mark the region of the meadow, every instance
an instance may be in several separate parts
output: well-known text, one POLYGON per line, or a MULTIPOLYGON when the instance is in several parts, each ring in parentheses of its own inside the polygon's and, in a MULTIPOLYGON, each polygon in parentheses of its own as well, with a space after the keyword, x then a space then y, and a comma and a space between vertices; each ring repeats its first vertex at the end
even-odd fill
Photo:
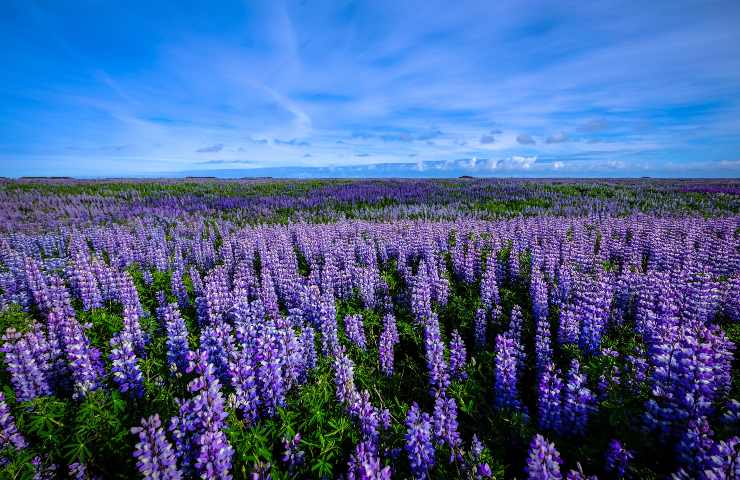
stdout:
POLYGON ((740 182, 731 180, 289 180, 251 179, 228 181, 196 178, 180 180, 109 180, 33 179, 0 181, 0 478, 290 479, 294 478, 635 479, 738 479, 740 468, 740 182))

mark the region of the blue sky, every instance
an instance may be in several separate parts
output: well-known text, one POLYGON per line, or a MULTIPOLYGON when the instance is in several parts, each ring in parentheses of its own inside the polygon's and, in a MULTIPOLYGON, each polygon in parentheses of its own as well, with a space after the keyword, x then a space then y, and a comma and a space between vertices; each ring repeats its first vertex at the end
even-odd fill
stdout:
POLYGON ((48 2, 4 0, 0 7, 0 175, 132 176, 173 174, 325 176, 644 176, 740 176, 740 2, 681 1, 617 2, 370 1, 164 2, 48 2))

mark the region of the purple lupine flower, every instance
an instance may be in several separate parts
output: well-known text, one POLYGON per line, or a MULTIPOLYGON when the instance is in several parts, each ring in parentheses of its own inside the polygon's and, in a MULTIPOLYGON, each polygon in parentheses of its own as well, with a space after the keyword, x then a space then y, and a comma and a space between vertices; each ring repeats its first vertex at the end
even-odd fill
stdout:
POLYGON ((474 322, 474 334, 475 344, 476 348, 480 349, 484 349, 486 344, 487 338, 487 317, 486 310, 478 308, 476 311, 474 322))
POLYGON ((334 363, 335 383, 337 400, 343 404, 349 404, 355 394, 354 379, 354 363, 342 350, 335 356, 334 363))
POLYGON ((179 415, 171 418, 169 429, 174 438, 176 454, 186 475, 194 474, 206 479, 219 479, 230 480, 231 459, 234 452, 223 430, 227 416, 224 410, 224 402, 219 381, 212 366, 208 361, 207 352, 200 351, 196 353, 191 351, 188 373, 195 372, 198 376, 188 384, 188 390, 196 395, 191 398, 180 402, 179 415))
POLYGON ((517 371, 521 371, 525 367, 526 357, 524 346, 522 342, 523 316, 521 309, 518 305, 514 305, 511 310, 509 326, 505 334, 507 336, 513 340, 514 350, 514 354, 516 359, 517 371))
POLYGON ((383 466, 377 452, 377 447, 374 443, 364 440, 357 444, 354 452, 351 456, 348 465, 347 480, 388 480, 392 479, 391 470, 389 466, 383 466))
MULTIPOLYGON (((279 303, 273 279, 269 269, 269 265, 263 265, 260 275, 261 276, 260 289, 260 297, 267 313, 274 319, 279 315, 279 303)), ((268 260, 266 256, 264 260, 268 260)))
POLYGON ((171 370, 182 373, 188 368, 188 354, 189 350, 188 331, 185 322, 181 316, 176 304, 172 303, 162 307, 162 319, 167 337, 166 341, 167 355, 167 361, 171 370))
POLYGON ((563 403, 563 431, 569 433, 579 435, 585 434, 588 421, 591 414, 595 409, 596 397, 587 386, 587 379, 586 375, 580 372, 580 365, 578 361, 574 359, 571 364, 564 390, 563 403))
POLYGON ((18 450, 22 450, 28 446, 27 442, 17 429, 14 418, 11 413, 9 406, 6 402, 4 394, 0 391, 0 450, 11 448, 18 450))
POLYGON ((727 404, 726 408, 727 408, 721 419, 723 424, 733 426, 740 426, 740 402, 734 399, 730 399, 727 404))
POLYGON ((530 480, 559 480, 563 478, 560 472, 560 465, 563 463, 559 453, 555 448, 554 443, 551 443, 541 435, 537 434, 533 439, 531 443, 525 472, 530 480))
POLYGON ((690 419, 687 427, 679 439, 675 448, 681 464, 688 468, 693 473, 697 473, 701 471, 707 463, 715 442, 713 438, 714 433, 706 417, 701 417, 697 419, 690 419))
POLYGON ((438 318, 436 314, 432 314, 430 318, 426 320, 424 327, 424 340, 426 361, 428 370, 430 387, 438 392, 444 392, 449 385, 449 369, 444 354, 444 344, 441 338, 439 323, 438 318))
POLYGON ((339 346, 335 299, 326 295, 321 298, 320 304, 319 323, 321 332, 322 348, 323 355, 330 355, 335 354, 338 350, 339 346))
POLYGON ((258 410, 260 403, 254 365, 252 363, 253 356, 247 346, 242 349, 234 350, 231 354, 229 364, 229 373, 231 385, 233 386, 235 395, 234 407, 241 412, 245 421, 248 425, 252 425, 257 421, 259 414, 258 410))
POLYGON ((204 289, 202 297, 205 299, 205 323, 209 324, 220 323, 224 314, 233 303, 233 296, 230 289, 226 272, 223 267, 218 267, 211 271, 206 277, 204 281, 204 289))
POLYGON ((363 325, 363 319, 361 315, 357 314, 358 315, 349 315, 345 317, 345 331, 348 338, 351 342, 357 345, 360 349, 365 350, 366 346, 366 340, 363 325))
POLYGON ((196 297, 200 297, 204 290, 204 286, 202 278, 199 271, 195 266, 191 266, 188 272, 192 285, 194 293, 196 297))
POLYGON ((482 441, 478 438, 477 434, 473 434, 471 441, 471 447, 470 449, 471 455, 474 461, 478 461, 483 453, 485 446, 482 441))
POLYGON ((605 464, 606 470, 611 473, 617 478, 624 478, 630 462, 633 459, 634 455, 631 451, 626 449, 618 439, 612 439, 607 450, 605 458, 606 463, 605 464))
POLYGON ((10 381, 14 388, 16 401, 21 402, 31 400, 39 396, 45 396, 53 394, 50 382, 50 347, 39 324, 33 322, 31 331, 22 335, 13 328, 8 329, 2 339, 3 343, 0 350, 4 355, 4 360, 7 370, 10 374, 10 381))
POLYGON ((305 325, 301 327, 300 342, 302 346, 303 360, 306 374, 315 368, 317 363, 317 356, 315 344, 315 331, 311 326, 305 325))
POLYGON ((189 306, 190 302, 186 287, 185 286, 183 280, 183 271, 177 268, 172 274, 170 284, 172 293, 175 297, 180 308, 186 308, 189 306))
POLYGON ((415 401, 408 412, 405 424, 406 424, 407 430, 405 437, 406 441, 405 447, 408 457, 411 470, 415 478, 420 479, 425 479, 429 477, 429 472, 434 464, 435 449, 432 443, 432 425, 430 419, 429 414, 420 410, 415 401))
POLYGON ((99 379, 104 370, 100 360, 100 352, 96 348, 91 347, 82 327, 74 317, 62 318, 59 324, 63 345, 74 385, 73 398, 77 399, 85 397, 90 392, 100 387, 99 379))
POLYGON ((546 322, 548 317, 548 295, 547 286, 543 278, 538 266, 534 265, 531 277, 530 294, 532 301, 533 316, 536 323, 546 322))
POLYGON ((389 376, 393 376, 394 364, 394 343, 392 333, 388 329, 384 329, 380 335, 378 348, 379 352, 379 358, 380 368, 384 375, 389 376))
POLYGON ((520 249, 516 242, 513 242, 509 254, 507 261, 507 267, 508 278, 510 285, 514 286, 518 284, 520 279, 520 249))
POLYGON ((476 480, 480 480, 493 477, 492 471, 488 463, 481 463, 476 465, 476 480))
POLYGON ((378 445, 380 421, 379 415, 377 409, 371 404, 368 391, 364 390, 358 394, 355 394, 351 403, 348 407, 349 412, 360 422, 360 429, 363 439, 375 445, 378 445))
POLYGON ((563 383, 558 370, 556 370, 554 364, 551 362, 545 366, 540 376, 538 396, 538 416, 540 429, 558 432, 561 428, 562 401, 561 400, 563 383))
POLYGON ((274 416, 277 412, 277 408, 284 406, 285 402, 286 386, 282 371, 283 363, 283 357, 280 352, 280 346, 275 331, 271 328, 266 328, 258 338, 256 349, 258 357, 257 374, 261 404, 265 412, 269 416, 274 416))
POLYGON ((451 333, 450 350, 450 358, 449 363, 450 369, 450 373, 453 378, 463 380, 467 378, 467 373, 465 370, 467 359, 467 355, 465 345, 463 340, 456 329, 451 333))
POLYGON ((433 425, 435 438, 441 443, 446 445, 451 449, 450 462, 454 462, 455 458, 462 459, 460 449, 462 442, 458 431, 457 412, 457 404, 453 397, 448 398, 443 395, 439 395, 435 401, 433 416, 433 425))
POLYGON ((158 414, 141 420, 141 426, 132 428, 131 432, 139 437, 139 441, 136 445, 133 456, 136 460, 136 464, 140 474, 145 478, 153 478, 165 480, 178 480, 182 478, 182 474, 177 467, 175 454, 172 445, 167 439, 158 414))
POLYGON ((113 273, 112 269, 100 260, 94 259, 91 266, 97 280, 101 295, 102 301, 116 301, 117 282, 116 277, 113 273))
POLYGON ((493 308, 491 315, 491 322, 494 326, 498 327, 502 326, 504 316, 502 306, 498 305, 493 308))
POLYGON ((417 323, 422 324, 426 323, 428 319, 432 317, 431 300, 431 288, 425 268, 420 268, 419 272, 413 279, 411 289, 411 304, 412 312, 417 323))
POLYGON ((26 257, 24 261, 26 283, 30 294, 33 299, 36 306, 42 313, 47 313, 52 309, 51 298, 51 293, 44 275, 40 271, 38 263, 32 258, 26 257))
MULTIPOLYGON (((118 302, 124 307, 124 326, 127 327, 126 323, 127 317, 131 319, 135 319, 137 323, 140 316, 144 314, 143 308, 131 274, 126 271, 121 272, 116 272, 117 278, 116 277, 117 298, 118 302), (126 310, 131 310, 127 315, 126 310)), ((137 332, 131 331, 137 336, 137 332)), ((134 328, 132 325, 127 328, 134 328)))
POLYGON ((740 437, 735 436, 726 440, 716 442, 707 459, 706 465, 701 477, 704 480, 727 480, 740 478, 740 437))
POLYGON ((654 368, 652 378, 653 390, 651 399, 647 402, 645 419, 648 427, 659 431, 663 437, 674 437, 680 435, 685 429, 688 422, 714 413, 714 402, 727 393, 731 382, 732 344, 717 326, 707 327, 699 324, 696 328, 672 326, 664 327, 664 331, 655 335, 656 340, 650 349, 654 368))
POLYGON ((519 403, 517 385, 518 378, 517 351, 517 343, 507 335, 498 335, 496 338, 495 382, 495 399, 496 405, 500 408, 519 408, 519 403))
POLYGON ((397 325, 395 317, 392 313, 389 313, 384 316, 383 321, 383 330, 388 332, 388 334, 393 343, 396 344, 400 342, 399 334, 397 329, 397 325))
POLYGON ((293 328, 288 318, 280 316, 276 321, 275 324, 281 355, 283 359, 283 375, 287 391, 294 385, 299 385, 304 383, 308 377, 308 371, 304 357, 303 344, 293 328))
POLYGON ((558 335, 559 335, 558 339, 560 344, 573 343, 577 342, 580 323, 579 319, 574 306, 570 304, 565 304, 560 311, 560 326, 558 335))
POLYGON ((74 260, 71 266, 68 270, 69 277, 74 289, 81 300, 83 305, 83 309, 87 311, 102 306, 102 297, 97 280, 90 265, 86 254, 79 253, 74 256, 74 260))
POLYGON ((601 338, 606 328, 607 321, 609 317, 613 293, 612 284, 608 277, 601 277, 581 291, 580 300, 577 306, 580 317, 580 327, 579 346, 584 352, 594 354, 598 352, 600 348, 601 338))
MULTIPOLYGON (((37 455, 32 458, 30 463, 33 470, 33 480, 53 480, 58 478, 57 470, 58 466, 50 462, 47 456, 41 456, 37 455)), ((90 480, 98 480, 99 477, 93 475, 89 475, 90 480)))
POLYGON ((289 472, 293 472, 303 464, 305 460, 305 452, 299 448, 301 437, 300 433, 296 433, 293 438, 283 438, 283 444, 284 450, 282 456, 282 462, 286 464, 288 467, 289 472))
POLYGON ((201 329, 200 342, 200 348, 208 353, 208 360, 214 367, 217 375, 222 382, 228 382, 228 357, 230 352, 235 348, 234 343, 234 338, 231 332, 231 327, 228 323, 220 321, 215 321, 201 329))
POLYGON ((481 280, 480 289, 480 294, 481 300, 487 311, 491 312, 495 305, 500 303, 499 293, 496 276, 496 260, 495 255, 491 255, 488 259, 485 271, 481 280))
POLYGON ((123 331, 127 333, 127 334, 134 344, 134 349, 137 354, 143 357, 146 353, 145 348, 148 339, 141 326, 140 321, 140 314, 137 307, 132 305, 126 304, 123 309, 123 331))
POLYGON ((536 366, 537 371, 540 372, 551 362, 552 357, 550 322, 546 316, 544 317, 536 317, 536 336, 535 340, 536 366))
POLYGON ((112 350, 110 354, 110 359, 112 363, 111 371, 113 376, 114 381, 118 384, 120 391, 129 395, 134 398, 142 398, 144 394, 143 376, 139 367, 132 340, 126 332, 120 332, 111 338, 110 343, 112 350))
POLYGON ((523 321, 523 316, 521 308, 519 305, 514 305, 511 310, 510 319, 508 330, 509 335, 518 340, 520 340, 522 331, 523 321))
POLYGON ((735 274, 727 280, 726 290, 723 302, 725 314, 734 322, 740 322, 740 274, 735 274))

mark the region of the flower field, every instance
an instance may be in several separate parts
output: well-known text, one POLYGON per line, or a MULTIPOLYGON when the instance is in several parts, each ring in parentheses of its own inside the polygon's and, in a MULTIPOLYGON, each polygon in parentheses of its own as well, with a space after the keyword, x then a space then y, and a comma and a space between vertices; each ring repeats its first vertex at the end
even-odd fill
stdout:
POLYGON ((733 181, 624 180, 603 181, 447 180, 310 181, 244 180, 80 181, 56 180, 0 181, 0 478, 65 478, 242 479, 339 478, 724 479, 740 479, 740 183, 733 181))

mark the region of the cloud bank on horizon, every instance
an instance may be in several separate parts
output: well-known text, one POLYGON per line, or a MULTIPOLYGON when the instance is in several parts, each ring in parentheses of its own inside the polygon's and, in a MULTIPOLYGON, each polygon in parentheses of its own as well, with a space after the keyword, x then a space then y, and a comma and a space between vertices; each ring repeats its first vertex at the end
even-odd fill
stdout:
POLYGON ((740 3, 735 1, 579 2, 312 1, 219 2, 207 8, 197 2, 32 2, 11 0, 0 5, 0 59, 0 175, 138 176, 196 173, 216 175, 347 176, 455 176, 460 175, 551 176, 740 176, 740 3))

